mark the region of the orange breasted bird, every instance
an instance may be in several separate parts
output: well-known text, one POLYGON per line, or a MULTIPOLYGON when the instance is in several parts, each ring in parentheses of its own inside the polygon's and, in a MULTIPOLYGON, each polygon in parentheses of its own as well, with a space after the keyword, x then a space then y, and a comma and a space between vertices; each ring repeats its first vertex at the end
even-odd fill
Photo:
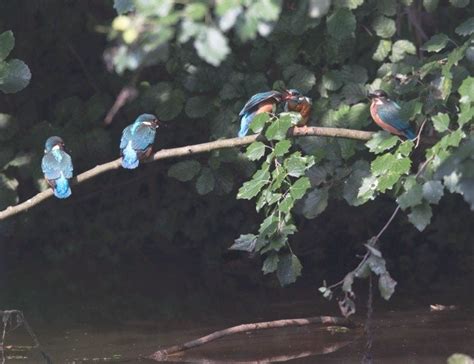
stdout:
POLYGON ((290 111, 299 112, 302 118, 298 123, 297 126, 304 126, 307 124, 312 108, 312 99, 301 94, 301 92, 295 89, 288 89, 283 94, 283 101, 285 101, 285 105, 284 107, 285 111, 290 111))
POLYGON ((272 90, 267 92, 258 93, 251 97, 244 106, 238 115, 241 117, 241 125, 238 134, 239 137, 242 137, 246 135, 249 129, 251 123, 256 115, 265 112, 273 112, 276 105, 282 101, 282 92, 272 90))
POLYGON ((44 154, 41 165, 43 173, 48 183, 52 188, 55 196, 61 199, 68 198, 71 194, 71 190, 69 185, 69 181, 73 176, 73 167, 72 160, 69 154, 64 151, 64 143, 61 137, 53 136, 46 140, 44 154))
POLYGON ((128 126, 123 130, 120 144, 120 148, 122 159, 122 166, 127 169, 134 169, 138 167, 140 161, 146 159, 151 155, 153 143, 155 139, 156 131, 158 127, 158 121, 157 117, 151 114, 142 114, 136 119, 134 123, 128 126))
POLYGON ((393 134, 406 137, 406 138, 411 140, 416 138, 416 135, 414 131, 407 121, 403 117, 401 113, 401 107, 394 101, 389 98, 386 92, 382 90, 377 90, 368 95, 371 100, 370 112, 373 119, 381 128, 393 134))

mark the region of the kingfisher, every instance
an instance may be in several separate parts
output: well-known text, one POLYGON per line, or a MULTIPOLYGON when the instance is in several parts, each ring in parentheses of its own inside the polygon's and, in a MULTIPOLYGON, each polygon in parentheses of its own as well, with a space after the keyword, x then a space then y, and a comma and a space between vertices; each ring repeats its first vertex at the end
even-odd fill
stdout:
POLYGON ((249 129, 250 125, 252 121, 256 115, 265 112, 273 112, 276 107, 282 100, 282 93, 278 91, 274 90, 255 94, 249 99, 240 112, 239 115, 241 118, 241 122, 240 129, 238 133, 238 137, 242 137, 246 135, 249 129))
POLYGON ((140 161, 148 158, 151 154, 157 128, 159 127, 158 122, 159 122, 156 116, 151 114, 142 114, 136 118, 134 123, 128 126, 123 130, 120 145, 122 161, 122 166, 127 169, 134 169, 138 167, 140 161))
POLYGON ((370 112, 373 119, 381 128, 393 134, 403 136, 411 140, 415 139, 416 135, 414 131, 407 121, 401 116, 401 107, 394 101, 390 99, 385 91, 381 90, 377 90, 368 95, 371 100, 370 112))
POLYGON ((53 136, 46 139, 44 154, 41 165, 43 173, 49 185, 52 187, 54 194, 57 198, 64 199, 71 195, 71 190, 69 185, 69 181, 73 176, 73 167, 72 160, 69 154, 64 151, 65 146, 62 138, 58 136, 53 136))
POLYGON ((289 111, 299 112, 301 116, 301 120, 298 122, 297 127, 306 126, 312 109, 312 99, 301 94, 301 92, 295 89, 289 89, 284 92, 283 101, 285 101, 284 110, 289 111))

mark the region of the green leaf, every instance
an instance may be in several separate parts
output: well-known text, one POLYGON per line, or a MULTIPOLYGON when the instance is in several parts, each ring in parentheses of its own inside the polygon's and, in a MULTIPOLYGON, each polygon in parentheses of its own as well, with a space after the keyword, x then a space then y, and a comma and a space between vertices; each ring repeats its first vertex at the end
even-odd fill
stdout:
POLYGON ((182 182, 190 181, 192 179, 198 174, 201 169, 201 165, 198 161, 192 160, 187 160, 185 161, 181 161, 176 163, 169 168, 168 172, 168 176, 176 179, 182 182))
POLYGON ((233 250, 238 250, 242 251, 253 252, 255 248, 255 245, 257 240, 257 236, 253 234, 244 234, 239 236, 239 238, 235 240, 234 244, 228 249, 233 250))
POLYGON ((322 84, 324 88, 330 91, 335 91, 342 87, 343 83, 342 78, 340 72, 334 70, 330 70, 324 74, 322 78, 322 84))
POLYGON ((376 33, 376 34, 382 38, 390 38, 394 35, 396 31, 396 27, 395 22, 393 19, 385 17, 386 16, 377 16, 372 23, 372 27, 376 33))
POLYGON ((358 206, 366 202, 368 200, 364 200, 358 197, 358 192, 361 187, 363 179, 370 175, 369 166, 367 162, 360 160, 355 163, 352 167, 352 171, 349 177, 344 181, 343 196, 347 203, 352 206, 358 206))
POLYGON ((441 182, 439 181, 428 181, 423 185, 422 190, 423 194, 423 198, 432 204, 438 204, 444 193, 444 188, 441 182))
POLYGON ((288 140, 281 140, 275 145, 274 152, 275 156, 278 157, 284 156, 289 150, 291 146, 291 142, 288 140))
POLYGON ((14 47, 15 41, 14 36, 12 31, 6 31, 0 34, 0 61, 1 61, 5 60, 10 53, 14 47))
POLYGON ((267 113, 260 113, 262 114, 257 114, 252 121, 250 125, 250 129, 254 132, 256 133, 260 133, 263 129, 265 125, 269 120, 271 116, 267 113))
POLYGON ((210 110, 209 104, 210 102, 209 98, 204 96, 193 96, 195 97, 188 98, 186 102, 185 109, 186 114, 191 118, 200 118, 205 116, 210 110))
POLYGON ((114 8, 117 12, 120 15, 133 11, 135 8, 133 1, 134 0, 114 0, 114 4, 113 6, 114 8))
POLYGON ((286 138, 288 130, 292 125, 291 122, 291 118, 285 116, 280 118, 279 118, 271 123, 271 124, 265 132, 265 137, 269 140, 282 140, 286 138))
POLYGON ((354 280, 355 276, 354 272, 349 272, 344 278, 342 287, 342 291, 347 293, 351 293, 352 291, 352 287, 354 280))
POLYGON ((407 40, 397 40, 393 45, 392 50, 392 54, 390 58, 392 62, 398 62, 404 59, 406 54, 416 55, 416 48, 413 44, 413 43, 407 40))
POLYGON ((331 4, 331 0, 309 0, 309 9, 308 13, 310 18, 320 18, 327 14, 329 10, 331 4))
POLYGON ((397 0, 379 0, 376 2, 377 10, 384 15, 388 16, 392 16, 396 14, 397 10, 397 0))
POLYGON ((253 161, 261 159, 264 156, 266 147, 264 143, 257 141, 249 145, 246 150, 245 154, 248 159, 253 161))
POLYGON ((185 15, 193 20, 197 21, 203 19, 207 13, 207 7, 204 3, 190 3, 185 7, 184 12, 185 15))
POLYGON ((283 213, 289 213, 293 207, 295 202, 294 198, 290 195, 287 195, 282 201, 279 205, 279 211, 283 213))
POLYGON ((215 186, 215 179, 213 173, 211 169, 207 167, 204 168, 203 167, 199 176, 196 181, 196 189, 198 193, 198 194, 203 195, 207 194, 213 191, 215 186))
POLYGON ((295 282, 297 278, 301 275, 302 266, 298 258, 293 254, 288 253, 280 257, 278 264, 277 271, 277 276, 279 281, 282 286, 285 286, 295 282))
POLYGON ((0 90, 6 93, 14 93, 19 91, 26 87, 29 83, 31 78, 31 73, 27 65, 23 61, 16 59, 14 59, 8 62, 0 62, 0 90))
POLYGON ((356 27, 356 20, 354 15, 349 9, 343 8, 339 8, 328 17, 326 22, 328 34, 337 40, 341 40, 353 37, 356 27))
POLYGON ((438 114, 432 117, 433 125, 436 130, 436 131, 441 132, 448 130, 450 121, 449 116, 448 114, 442 113, 438 113, 438 114))
POLYGON ((194 45, 199 56, 203 59, 210 64, 214 66, 219 66, 224 59, 226 58, 230 51, 227 38, 223 35, 221 31, 216 28, 212 27, 207 27, 199 33, 195 40, 194 45))
POLYGON ((458 34, 462 36, 468 36, 474 33, 474 17, 471 17, 456 28, 455 31, 458 34))
POLYGON ((335 0, 333 1, 336 7, 345 7, 351 9, 355 9, 364 3, 364 0, 335 0))
POLYGON ((438 6, 439 0, 423 0, 423 5, 427 12, 432 12, 436 10, 438 6))
POLYGON ((383 274, 387 273, 385 259, 376 255, 372 254, 371 254, 367 260, 367 262, 372 272, 379 276, 383 274))
POLYGON ((239 199, 251 199, 257 195, 263 187, 270 182, 270 173, 268 170, 268 165, 264 165, 262 168, 255 173, 250 181, 245 182, 239 190, 237 197, 239 199))
POLYGON ((283 73, 285 80, 288 80, 288 88, 292 88, 297 89, 304 94, 310 91, 316 83, 316 77, 312 71, 305 67, 299 64, 293 64, 283 70, 283 73))
POLYGON ((415 184, 397 198, 397 202, 402 209, 403 210, 404 210, 409 207, 417 206, 417 205, 421 204, 423 195, 423 190, 421 185, 417 184, 415 184))
POLYGON ((316 217, 323 212, 326 208, 328 204, 328 191, 326 188, 320 189, 315 188, 310 192, 307 195, 304 201, 303 208, 303 215, 308 219, 312 219, 316 217))
POLYGON ((300 177, 290 188, 290 195, 294 198, 292 199, 297 200, 303 197, 306 192, 311 186, 310 182, 308 177, 300 177))
POLYGON ((472 364, 474 359, 467 355, 458 353, 454 353, 456 354, 452 354, 447 360, 447 364, 472 364))
POLYGON ((19 184, 17 180, 13 178, 8 177, 4 174, 0 174, 0 209, 4 209, 11 205, 18 203, 18 199, 17 190, 19 184))
POLYGON ((397 136, 392 135, 385 131, 381 131, 375 133, 369 141, 365 144, 369 149, 371 153, 379 154, 385 151, 394 147, 400 140, 397 136))
POLYGON ((408 216, 409 220, 419 231, 423 231, 430 222, 432 215, 432 211, 430 205, 427 203, 425 203, 412 208, 412 212, 408 216))
POLYGON ((379 291, 381 295, 385 300, 389 300, 395 291, 395 288, 397 284, 397 282, 392 278, 388 272, 387 273, 381 274, 379 277, 378 285, 379 291))
POLYGON ((449 41, 449 37, 443 33, 438 33, 430 38, 421 48, 423 50, 430 52, 439 52, 445 48, 449 41))
POLYGON ((449 0, 450 3, 454 6, 459 8, 463 8, 470 4, 470 0, 449 0))
POLYGON ((458 91, 461 96, 460 102, 463 103, 473 103, 474 101, 474 77, 469 77, 465 79, 464 80, 458 90, 458 91))
POLYGON ((381 39, 372 57, 372 59, 376 61, 381 62, 388 56, 391 50, 392 46, 392 41, 390 40, 381 39))
POLYGON ((303 175, 306 169, 310 167, 309 165, 308 167, 308 161, 310 157, 303 157, 299 151, 294 153, 291 156, 285 160, 284 165, 287 171, 288 175, 292 176, 293 177, 299 177, 303 175))
POLYGON ((459 125, 461 127, 467 123, 472 121, 474 118, 474 108, 473 106, 472 108, 470 104, 462 104, 461 107, 461 111, 458 115, 458 119, 457 122, 459 125))
POLYGON ((266 274, 275 272, 277 270, 279 261, 279 257, 277 253, 273 252, 266 257, 266 258, 263 264, 262 269, 263 273, 266 274))

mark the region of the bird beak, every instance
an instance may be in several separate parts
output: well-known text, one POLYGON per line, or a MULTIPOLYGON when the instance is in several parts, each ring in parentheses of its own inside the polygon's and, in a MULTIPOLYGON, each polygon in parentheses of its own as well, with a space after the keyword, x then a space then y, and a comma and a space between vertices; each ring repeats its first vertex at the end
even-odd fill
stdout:
POLYGON ((369 92, 367 96, 368 96, 369 99, 372 99, 376 97, 376 95, 370 92, 369 92))

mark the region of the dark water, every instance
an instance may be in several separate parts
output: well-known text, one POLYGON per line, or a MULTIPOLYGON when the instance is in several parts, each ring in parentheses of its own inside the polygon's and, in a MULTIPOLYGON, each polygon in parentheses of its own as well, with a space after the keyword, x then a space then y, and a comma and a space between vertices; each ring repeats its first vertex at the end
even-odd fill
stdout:
MULTIPOLYGON (((305 363, 360 363, 366 343, 361 329, 340 330, 339 328, 313 325, 302 327, 264 330, 257 332, 239 334, 223 338, 169 359, 174 362, 205 363, 263 363, 278 362, 305 363)), ((159 349, 188 341, 221 329, 241 323, 262 321, 257 319, 240 319, 236 322, 231 320, 218 326, 206 327, 181 322, 178 328, 169 323, 165 326, 158 322, 128 322, 117 326, 89 325, 80 325, 68 327, 34 327, 44 349, 55 363, 77 364, 82 363, 152 363, 143 358, 159 349)), ((446 358, 457 351, 474 356, 474 312, 468 307, 446 312, 430 312, 429 307, 412 310, 399 310, 391 312, 375 312, 372 329, 374 334, 373 353, 374 363, 446 363, 446 358)), ((19 329, 7 335, 7 363, 45 363, 37 351, 28 351, 20 345, 29 345, 28 338, 19 329)), ((297 318, 288 314, 287 318, 297 318)), ((365 318, 359 317, 360 323, 365 318)))

